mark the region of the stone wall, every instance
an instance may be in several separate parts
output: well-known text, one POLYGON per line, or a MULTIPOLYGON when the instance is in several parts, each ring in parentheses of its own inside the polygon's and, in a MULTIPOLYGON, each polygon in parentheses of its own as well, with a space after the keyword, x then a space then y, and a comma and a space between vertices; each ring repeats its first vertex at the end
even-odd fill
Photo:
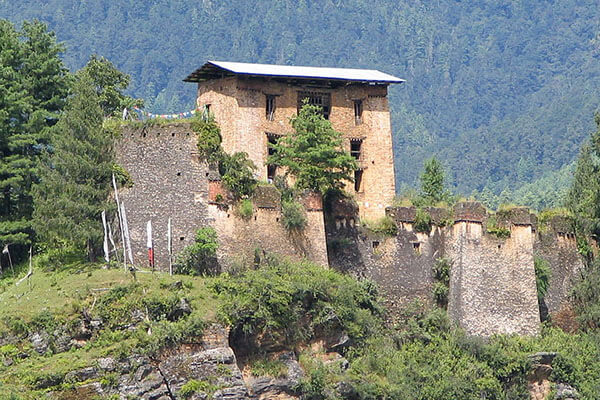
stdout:
POLYGON ((542 225, 538 224, 536 231, 536 239, 534 245, 534 254, 549 264, 551 274, 548 291, 544 299, 544 305, 551 317, 570 308, 569 294, 574 285, 578 281, 583 265, 583 261, 577 250, 575 235, 571 221, 565 216, 554 216, 546 223, 542 225))
POLYGON ((293 132, 290 121, 297 113, 298 92, 306 90, 331 94, 331 112, 329 118, 334 128, 344 134, 346 148, 350 151, 350 139, 363 140, 359 162, 363 174, 361 189, 356 193, 353 184, 347 185, 347 190, 355 196, 359 204, 361 217, 373 219, 385 216, 385 206, 390 204, 395 194, 394 169, 390 119, 386 85, 353 84, 336 88, 299 86, 276 81, 242 77, 231 77, 199 83, 197 103, 201 108, 208 104, 221 128, 224 149, 228 152, 245 151, 258 168, 257 178, 267 180, 267 169, 265 162, 268 155, 268 141, 267 134, 278 135, 285 135, 293 132), (266 95, 275 95, 275 112, 271 121, 266 115, 266 95), (362 100, 363 108, 361 123, 357 124, 354 117, 354 100, 362 100))
POLYGON ((135 264, 148 265, 146 241, 146 222, 151 219, 153 226, 154 246, 156 267, 163 270, 168 270, 167 233, 168 218, 172 218, 173 251, 178 252, 194 242, 194 232, 199 228, 207 225, 208 171, 205 164, 199 162, 196 150, 196 136, 187 123, 143 128, 122 127, 122 138, 116 145, 117 160, 130 175, 134 183, 131 188, 120 189, 120 200, 125 204, 135 264))
POLYGON ((510 231, 510 237, 503 239, 487 233, 486 225, 488 216, 487 212, 478 202, 459 203, 452 211, 430 207, 427 211, 432 217, 433 225, 429 233, 415 232, 416 209, 411 207, 388 208, 387 213, 396 223, 398 234, 392 237, 373 233, 356 223, 350 207, 334 204, 326 223, 330 263, 334 268, 376 281, 383 293, 391 318, 409 303, 417 299, 427 304, 433 304, 432 291, 434 280, 432 268, 436 260, 443 257, 450 259, 452 263, 448 310, 451 317, 470 334, 484 336, 499 333, 536 334, 540 321, 538 307, 533 258, 534 237, 529 210, 517 209, 509 213, 496 216, 501 220, 500 224, 510 231))
POLYGON ((489 336, 496 333, 531 335, 538 333, 540 321, 533 258, 533 239, 531 223, 525 224, 523 220, 511 221, 506 228, 510 230, 510 238, 499 238, 486 232, 485 221, 469 221, 457 219, 448 233, 448 255, 452 262, 448 311, 450 316, 470 334, 481 336, 489 336))
POLYGON ((290 233, 283 227, 279 192, 272 186, 260 186, 253 198, 254 208, 251 218, 242 218, 230 200, 229 194, 223 189, 218 174, 208 169, 206 163, 200 161, 197 154, 196 136, 187 123, 180 123, 141 128, 123 126, 122 137, 116 145, 118 161, 130 175, 134 183, 132 187, 120 189, 120 197, 126 208, 135 264, 145 266, 148 262, 146 240, 146 222, 152 220, 156 268, 163 270, 168 270, 167 233, 167 219, 172 218, 173 251, 177 253, 194 242, 196 229, 206 226, 214 226, 219 241, 218 260, 221 269, 231 268, 236 260, 252 261, 256 250, 296 257, 305 257, 321 265, 327 265, 327 252, 321 203, 312 196, 307 196, 307 227, 301 232, 290 233))
POLYGON ((216 229, 220 243, 218 254, 219 264, 227 269, 235 267, 235 263, 247 262, 253 262, 256 257, 262 257, 267 253, 275 253, 300 258, 305 257, 316 263, 324 266, 328 265, 322 209, 312 209, 306 211, 307 225, 302 231, 288 231, 282 224, 281 204, 279 194, 273 187, 258 187, 253 200, 253 211, 251 216, 243 218, 234 207, 226 207, 216 204, 208 204, 208 215, 210 223, 216 229), (264 192, 275 190, 275 196, 264 196, 264 192))

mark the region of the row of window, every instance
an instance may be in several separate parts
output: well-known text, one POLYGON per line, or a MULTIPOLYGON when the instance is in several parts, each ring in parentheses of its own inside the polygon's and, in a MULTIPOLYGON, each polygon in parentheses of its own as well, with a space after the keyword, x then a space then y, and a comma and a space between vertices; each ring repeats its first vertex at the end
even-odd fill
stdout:
MULTIPOLYGON (((298 113, 305 102, 309 104, 319 106, 325 119, 328 119, 331 111, 331 95, 328 93, 312 92, 304 91, 298 93, 297 111, 298 109, 298 113)), ((266 119, 273 122, 276 108, 276 95, 272 95, 266 94, 266 119)), ((360 125, 362 122, 363 104, 362 100, 356 99, 354 102, 354 111, 355 125, 360 125)))

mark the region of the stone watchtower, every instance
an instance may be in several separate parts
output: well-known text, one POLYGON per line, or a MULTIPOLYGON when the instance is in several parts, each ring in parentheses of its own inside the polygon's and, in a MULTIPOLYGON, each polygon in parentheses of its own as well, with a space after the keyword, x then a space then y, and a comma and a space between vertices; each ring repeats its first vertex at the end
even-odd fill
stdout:
POLYGON ((292 133, 290 118, 296 115, 304 99, 308 99, 309 103, 321 106, 324 117, 330 120, 334 129, 343 133, 347 149, 358 161, 359 169, 354 172, 354 183, 347 186, 346 190, 356 198, 361 217, 372 219, 384 216, 386 205, 391 204, 395 191, 390 115, 387 96, 387 86, 392 83, 403 83, 402 79, 374 70, 285 66, 213 61, 209 61, 187 77, 185 81, 198 83, 197 107, 213 115, 221 128, 224 150, 228 152, 245 151, 257 167, 257 178, 268 181, 278 174, 277 167, 265 164, 269 153, 269 144, 277 141, 279 137, 292 133))

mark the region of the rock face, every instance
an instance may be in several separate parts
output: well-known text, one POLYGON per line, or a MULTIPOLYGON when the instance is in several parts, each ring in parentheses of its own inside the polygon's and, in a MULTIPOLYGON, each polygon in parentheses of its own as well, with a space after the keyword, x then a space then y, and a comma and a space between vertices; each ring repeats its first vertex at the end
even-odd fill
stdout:
MULTIPOLYGON (((235 400, 298 399, 294 394, 295 387, 304 374, 293 353, 284 353, 280 357, 287 367, 286 376, 282 378, 260 377, 244 380, 235 355, 228 342, 228 331, 220 325, 213 325, 207 330, 199 343, 179 345, 155 359, 144 356, 133 356, 119 360, 112 357, 99 358, 94 366, 72 371, 65 376, 65 382, 73 384, 74 388, 68 392, 61 393, 80 399, 92 399, 98 396, 118 395, 120 399, 134 398, 141 400, 177 400, 181 399, 200 400, 235 400), (192 381, 196 383, 197 390, 191 392, 185 385, 192 381), (188 389, 184 396, 183 388, 188 389), (95 382, 86 384, 87 380, 95 382)), ((47 387, 53 386, 54 382, 48 382, 47 387)), ((43 342, 40 338, 35 337, 36 342, 43 342)))
MULTIPOLYGON (((532 400, 542 400, 547 399, 552 390, 552 384, 549 379, 553 370, 552 363, 558 354, 553 352, 541 352, 529 355, 532 365, 532 370, 529 376, 529 380, 528 387, 532 400)), ((557 383, 555 386, 555 392, 554 399, 571 400, 575 400, 580 397, 576 389, 569 385, 564 383, 557 383)))

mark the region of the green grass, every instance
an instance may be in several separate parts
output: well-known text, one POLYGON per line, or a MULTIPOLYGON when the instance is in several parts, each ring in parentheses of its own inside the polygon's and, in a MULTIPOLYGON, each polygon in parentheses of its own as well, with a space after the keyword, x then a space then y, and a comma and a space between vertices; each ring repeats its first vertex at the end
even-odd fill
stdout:
MULTIPOLYGON (((58 325, 67 326, 71 320, 76 322, 85 307, 93 315, 100 313, 102 304, 118 288, 136 288, 127 292, 122 301, 125 305, 140 306, 140 299, 158 307, 161 301, 170 300, 173 296, 186 298, 194 311, 189 318, 175 322, 164 321, 148 322, 153 324, 154 338, 147 338, 145 326, 133 332, 104 328, 81 348, 55 354, 51 351, 43 355, 37 354, 26 339, 16 344, 0 347, 0 399, 10 399, 12 394, 18 395, 18 399, 25 400, 42 398, 44 390, 36 389, 36 383, 49 376, 62 376, 71 371, 95 365, 97 358, 109 356, 129 355, 133 349, 144 348, 148 351, 155 351, 172 337, 179 338, 183 329, 197 326, 192 324, 184 325, 193 316, 207 323, 215 321, 216 298, 206 286, 204 278, 178 275, 172 277, 162 273, 137 273, 137 284, 134 284, 132 276, 121 269, 102 269, 94 265, 86 265, 77 270, 47 271, 36 269, 29 283, 23 282, 17 287, 18 277, 10 277, 0 280, 0 336, 15 329, 22 331, 37 331, 46 326, 51 331, 58 325), (5 366, 2 360, 6 355, 15 362, 10 366, 5 366), (182 281, 181 289, 175 290, 171 284, 182 281), (14 356, 19 353, 25 353, 29 356, 23 360, 14 356)), ((108 306, 118 308, 120 302, 108 306)))

